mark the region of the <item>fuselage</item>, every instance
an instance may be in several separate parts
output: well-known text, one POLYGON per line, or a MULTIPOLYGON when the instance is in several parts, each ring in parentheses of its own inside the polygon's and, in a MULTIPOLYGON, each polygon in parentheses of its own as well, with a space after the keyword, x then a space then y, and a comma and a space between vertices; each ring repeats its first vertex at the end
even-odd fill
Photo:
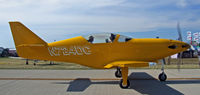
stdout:
MULTIPOLYGON (((125 61, 130 63, 131 61, 135 63, 141 63, 156 62, 158 60, 171 55, 179 52, 184 51, 190 47, 187 43, 179 41, 167 39, 137 39, 117 34, 109 33, 110 34, 103 33, 105 34, 93 34, 86 36, 81 36, 73 38, 55 42, 51 43, 47 43, 35 34, 29 29, 21 23, 15 21, 13 22, 9 22, 11 29, 16 48, 18 55, 24 58, 30 59, 41 60, 59 61, 75 63, 95 68, 104 68, 107 64, 115 62, 120 62, 125 61)), ((141 67, 142 66, 149 66, 143 64, 137 66, 141 67)))
MULTIPOLYGON (((93 34, 86 36, 81 36, 51 43, 47 43, 35 34, 29 29, 20 22, 15 21, 13 22, 9 22, 11 30, 17 51, 18 55, 27 59, 44 60, 57 61, 70 62, 75 63, 94 68, 105 69, 113 68, 117 67, 117 70, 115 74, 116 77, 122 77, 122 80, 120 82, 120 87, 127 88, 131 85, 128 79, 128 67, 143 67, 148 66, 148 62, 157 62, 157 60, 164 58, 173 54, 178 53, 184 51, 190 47, 187 43, 180 41, 165 39, 135 39, 125 36, 117 34, 110 33, 105 35, 106 34, 93 34)), ((160 81, 166 81, 166 76, 163 71, 159 76, 160 81)), ((164 70, 164 68, 161 69, 164 70)))
MULTIPOLYGON (((68 39, 51 43, 44 47, 30 47, 34 50, 40 50, 38 51, 29 52, 29 54, 35 55, 37 56, 29 56, 30 59, 50 60, 55 61, 59 61, 77 63, 86 66, 94 68, 104 68, 105 65, 112 62, 117 61, 140 61, 151 62, 155 62, 158 60, 179 52, 184 51, 188 48, 189 48, 189 44, 180 41, 165 39, 132 39, 126 42, 118 42, 118 40, 116 37, 115 41, 108 43, 89 43, 86 39, 81 36, 70 39, 68 39), (173 48, 169 48, 170 46, 174 46, 173 48), (42 54, 38 55, 38 53, 39 52, 42 54)), ((117 36, 120 37, 120 35, 117 36)))

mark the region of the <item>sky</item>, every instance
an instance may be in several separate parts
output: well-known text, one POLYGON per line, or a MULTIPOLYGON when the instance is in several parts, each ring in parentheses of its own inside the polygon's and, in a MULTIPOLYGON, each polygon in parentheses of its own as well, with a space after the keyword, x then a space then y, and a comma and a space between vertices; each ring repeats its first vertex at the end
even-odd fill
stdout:
POLYGON ((136 38, 154 38, 158 36, 161 38, 174 39, 178 39, 177 27, 177 23, 179 21, 184 40, 185 41, 187 31, 200 32, 200 0, 0 0, 0 47, 15 48, 14 43, 9 26, 8 21, 19 21, 21 22, 39 36, 47 42, 52 42, 55 40, 57 41, 82 35, 85 35, 93 33, 104 33, 108 32, 117 33, 136 38))

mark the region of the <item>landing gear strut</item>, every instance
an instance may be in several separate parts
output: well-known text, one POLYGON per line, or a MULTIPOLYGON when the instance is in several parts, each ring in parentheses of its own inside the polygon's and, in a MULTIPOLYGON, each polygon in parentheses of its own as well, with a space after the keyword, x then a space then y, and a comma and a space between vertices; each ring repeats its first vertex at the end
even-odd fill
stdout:
POLYGON ((166 62, 165 63, 165 59, 163 59, 162 66, 161 71, 162 69, 162 73, 160 73, 158 77, 160 81, 166 81, 167 77, 167 76, 164 72, 164 66, 166 62))
POLYGON ((121 72, 120 67, 117 67, 117 71, 115 73, 115 77, 120 78, 122 77, 122 73, 121 72))
POLYGON ((121 79, 119 84, 121 88, 125 89, 129 87, 130 85, 130 81, 128 79, 128 67, 125 67, 121 68, 122 72, 121 70, 122 74, 122 79, 121 79))

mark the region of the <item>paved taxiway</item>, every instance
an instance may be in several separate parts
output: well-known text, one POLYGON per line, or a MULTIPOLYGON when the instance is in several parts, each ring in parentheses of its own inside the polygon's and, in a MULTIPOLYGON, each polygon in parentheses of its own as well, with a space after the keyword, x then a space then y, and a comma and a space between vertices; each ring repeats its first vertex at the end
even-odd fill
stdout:
POLYGON ((115 70, 0 70, 0 95, 80 95, 78 94, 85 95, 135 95, 139 94, 158 95, 180 95, 184 94, 191 95, 199 95, 200 91, 200 69, 184 69, 179 72, 175 69, 169 69, 165 71, 168 76, 168 80, 165 82, 159 82, 157 79, 158 74, 162 71, 153 69, 149 70, 145 69, 146 70, 137 69, 139 70, 129 70, 129 77, 131 80, 131 87, 128 89, 121 89, 118 84, 120 79, 115 78, 114 74, 115 70))

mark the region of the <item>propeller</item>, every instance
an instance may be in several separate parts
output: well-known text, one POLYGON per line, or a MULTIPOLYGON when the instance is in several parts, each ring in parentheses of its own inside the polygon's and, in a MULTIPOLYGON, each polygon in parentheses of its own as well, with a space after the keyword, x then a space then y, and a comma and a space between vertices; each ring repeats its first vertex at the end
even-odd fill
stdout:
POLYGON ((177 31, 179 36, 178 39, 179 41, 183 41, 182 38, 182 36, 180 26, 178 21, 177 26, 177 31))
MULTIPOLYGON (((178 39, 176 40, 183 41, 182 38, 182 36, 180 26, 178 21, 177 25, 178 39)), ((182 62, 182 52, 181 52, 179 53, 178 54, 178 59, 177 68, 179 72, 180 70, 180 65, 182 62)), ((164 73, 164 65, 166 65, 166 62, 164 57, 162 60, 162 67, 161 69, 164 73)), ((168 59, 168 64, 170 62, 171 58, 171 56, 169 56, 168 59)))
MULTIPOLYGON (((182 38, 182 36, 180 26, 178 21, 177 25, 177 29, 178 35, 179 36, 178 39, 179 41, 183 41, 182 38)), ((178 53, 179 57, 178 55, 178 61, 177 66, 179 72, 180 70, 180 65, 182 62, 182 53, 184 52, 182 52, 178 53)))

